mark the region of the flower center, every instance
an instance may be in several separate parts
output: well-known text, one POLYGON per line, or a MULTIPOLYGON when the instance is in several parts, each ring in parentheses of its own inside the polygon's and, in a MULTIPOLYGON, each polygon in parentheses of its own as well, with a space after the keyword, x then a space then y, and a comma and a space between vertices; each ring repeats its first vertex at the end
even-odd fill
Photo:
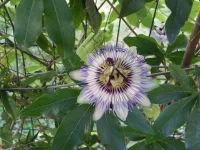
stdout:
POLYGON ((118 58, 116 62, 114 62, 114 60, 112 58, 108 57, 105 62, 100 65, 100 67, 104 70, 100 76, 100 81, 101 81, 105 84, 110 88, 114 88, 119 87, 124 84, 124 83, 128 81, 128 75, 131 71, 132 70, 125 69, 121 66, 121 62, 122 62, 121 58, 118 58))

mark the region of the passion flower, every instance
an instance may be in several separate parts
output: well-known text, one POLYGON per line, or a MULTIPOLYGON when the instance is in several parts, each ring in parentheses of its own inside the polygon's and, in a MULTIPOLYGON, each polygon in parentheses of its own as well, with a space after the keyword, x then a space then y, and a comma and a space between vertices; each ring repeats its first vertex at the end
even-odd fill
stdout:
POLYGON ((136 54, 136 48, 126 48, 119 46, 105 46, 104 48, 98 49, 96 53, 88 55, 87 65, 81 69, 70 72, 71 78, 85 83, 82 91, 77 99, 78 103, 87 103, 95 105, 95 111, 93 117, 93 121, 99 120, 106 111, 112 109, 121 120, 126 120, 128 114, 128 110, 132 109, 134 105, 140 104, 147 107, 150 106, 150 102, 145 92, 153 88, 155 84, 148 75, 150 75, 149 70, 152 68, 147 64, 146 64, 143 57, 136 54))

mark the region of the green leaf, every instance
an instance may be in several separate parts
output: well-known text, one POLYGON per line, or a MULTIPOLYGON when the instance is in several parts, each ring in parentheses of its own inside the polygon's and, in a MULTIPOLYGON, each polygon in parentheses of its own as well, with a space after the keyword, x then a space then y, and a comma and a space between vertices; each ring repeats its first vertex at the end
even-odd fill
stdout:
POLYGON ((85 17, 85 14, 83 6, 82 0, 70 0, 70 7, 72 14, 72 15, 74 22, 75 28, 78 28, 81 23, 85 17))
POLYGON ((144 116, 137 108, 133 108, 132 111, 129 111, 128 116, 125 122, 127 125, 135 130, 145 134, 153 134, 154 132, 152 128, 147 122, 144 116))
POLYGON ((142 141, 144 142, 140 142, 133 145, 133 146, 128 149, 129 150, 151 150, 151 143, 146 143, 146 141, 142 141))
POLYGON ((96 122, 98 135, 100 140, 105 145, 106 149, 111 150, 126 150, 125 140, 122 134, 119 121, 113 115, 109 113, 110 114, 104 114, 101 119, 96 122))
POLYGON ((42 50, 48 54, 53 55, 53 50, 54 50, 52 46, 51 45, 51 44, 43 33, 41 33, 36 43, 37 43, 37 44, 42 50))
POLYGON ((188 18, 192 7, 193 1, 194 0, 166 0, 165 2, 167 6, 171 11, 171 13, 166 22, 165 27, 167 36, 169 43, 173 43, 176 39, 178 35, 180 30, 184 25, 188 18))
POLYGON ((65 0, 43 0, 44 4, 44 11, 45 17, 44 22, 45 20, 45 26, 49 36, 53 42, 57 45, 57 50, 59 55, 64 59, 66 59, 70 55, 74 48, 75 38, 75 31, 71 13, 69 8, 65 0))
POLYGON ((143 112, 145 115, 146 116, 149 118, 153 118, 151 119, 156 120, 157 116, 158 117, 160 113, 160 106, 157 104, 152 104, 150 108, 148 107, 142 107, 143 111, 143 112))
POLYGON ((128 126, 124 127, 122 127, 123 133, 126 138, 130 141, 139 141, 144 139, 147 137, 143 134, 139 133, 130 127, 128 126))
POLYGON ((126 18, 129 23, 134 26, 139 27, 140 22, 145 26, 150 28, 151 24, 149 21, 150 20, 152 20, 152 15, 149 13, 148 12, 149 7, 148 9, 145 7, 143 8, 137 12, 133 14, 127 16, 126 18))
POLYGON ((55 77, 56 74, 55 71, 47 71, 49 72, 42 73, 38 73, 35 75, 33 75, 33 76, 26 79, 21 82, 21 86, 27 86, 32 83, 36 80, 40 80, 42 82, 40 83, 51 81, 53 77, 55 77))
MULTIPOLYGON (((200 67, 196 65, 195 66, 195 74, 198 76, 200 76, 200 67)), ((0 74, 0 76, 1 76, 1 75, 0 74)))
POLYGON ((41 116, 39 115, 46 116, 56 115, 59 113, 67 112, 69 109, 76 105, 76 101, 78 94, 79 96, 80 91, 75 89, 65 88, 67 89, 62 89, 58 90, 54 93, 48 93, 43 95, 37 99, 29 106, 22 110, 20 114, 24 116, 41 116))
POLYGON ((185 51, 177 51, 175 52, 171 53, 165 57, 172 62, 172 63, 177 65, 181 65, 184 55, 185 51))
POLYGON ((187 120, 187 123, 185 131, 185 141, 186 149, 191 150, 196 150, 200 149, 200 140, 199 142, 200 136, 200 131, 199 133, 200 127, 200 112, 198 103, 197 103, 195 108, 192 111, 187 120))
POLYGON ((34 44, 39 36, 41 32, 42 26, 42 22, 43 6, 43 2, 40 0, 33 0, 29 1, 25 0, 21 0, 19 5, 18 6, 16 11, 15 22, 15 37, 17 42, 19 46, 25 50, 34 44))
POLYGON ((156 88, 149 92, 148 93, 148 97, 152 103, 161 104, 165 104, 171 101, 172 100, 178 100, 189 95, 190 93, 191 95, 191 91, 187 90, 184 88, 183 87, 169 84, 161 84, 160 86, 156 88))
POLYGON ((0 92, 0 98, 2 101, 7 113, 8 113, 11 118, 15 121, 17 118, 17 114, 16 105, 14 101, 9 99, 9 96, 7 92, 0 92))
POLYGON ((193 30, 194 24, 195 23, 190 22, 186 22, 185 24, 181 29, 181 31, 186 32, 191 34, 193 30))
POLYGON ((84 7, 86 12, 86 16, 89 22, 89 23, 94 31, 96 33, 97 33, 101 25, 102 19, 102 17, 100 13, 99 13, 97 8, 93 0, 84 0, 84 7))
POLYGON ((20 1, 21 0, 10 0, 11 5, 17 5, 20 1))
POLYGON ((145 5, 145 0, 123 0, 122 3, 122 7, 120 13, 120 15, 119 15, 121 18, 129 15, 138 11, 144 7, 145 5))
POLYGON ((192 91, 197 91, 197 88, 195 83, 193 79, 188 75, 187 74, 180 66, 172 64, 170 64, 169 67, 170 73, 174 79, 182 85, 182 87, 183 87, 192 91))
POLYGON ((6 67, 2 69, 0 73, 0 84, 1 82, 8 72, 10 70, 6 67))
POLYGON ((80 105, 75 109, 68 113, 63 119, 60 126, 59 127, 54 139, 52 149, 55 150, 70 150, 75 148, 81 144, 82 144, 84 138, 84 134, 87 133, 89 133, 91 129, 92 120, 92 116, 93 110, 91 105, 80 105))
POLYGON ((170 44, 167 48, 166 55, 172 54, 170 53, 178 49, 185 48, 188 42, 188 41, 187 37, 183 34, 182 34, 180 35, 179 35, 175 42, 171 45, 170 44))
MULTIPOLYGON (((109 21, 110 23, 114 21, 118 18, 118 15, 113 9, 109 18, 109 21)), ((121 5, 119 4, 115 7, 118 12, 120 11, 121 5)))
POLYGON ((137 52, 141 55, 145 56, 154 55, 161 59, 163 59, 163 57, 164 57, 162 52, 157 44, 153 38, 151 38, 141 35, 139 35, 135 37, 128 37, 124 38, 124 42, 130 47, 132 46, 136 46, 137 48, 137 52))
POLYGON ((163 150, 160 144, 156 142, 152 143, 148 143, 145 141, 141 142, 140 142, 134 145, 127 150, 163 150))
POLYGON ((193 95, 191 96, 186 98, 167 107, 159 116, 156 120, 153 126, 154 132, 155 130, 155 134, 154 138, 159 139, 163 137, 165 137, 171 134, 178 128, 182 125, 184 124, 193 105, 197 95, 193 95))
POLYGON ((185 145, 182 141, 173 139, 167 139, 158 143, 163 147, 164 150, 185 150, 185 145))
POLYGON ((74 52, 72 52, 68 58, 62 60, 63 63, 65 67, 66 72, 69 73, 71 71, 79 69, 84 65, 83 61, 81 61, 79 56, 74 52))
POLYGON ((12 132, 9 127, 8 125, 4 125, 1 129, 0 127, 0 137, 2 144, 3 148, 11 148, 9 147, 13 146, 12 136, 12 132))

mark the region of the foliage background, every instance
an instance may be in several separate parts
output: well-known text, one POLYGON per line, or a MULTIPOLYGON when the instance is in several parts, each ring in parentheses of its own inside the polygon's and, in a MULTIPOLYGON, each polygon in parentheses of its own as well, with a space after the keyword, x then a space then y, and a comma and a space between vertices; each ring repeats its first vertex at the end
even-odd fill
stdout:
POLYGON ((198 64, 200 60, 199 53, 200 24, 199 1, 195 0, 96 0, 8 0, 2 0, 0 6, 0 100, 0 149, 29 150, 45 150, 52 149, 57 150, 80 149, 84 150, 101 149, 122 150, 127 149, 132 150, 185 150, 200 150, 200 109, 199 98, 200 72, 198 64), (152 66, 152 77, 158 82, 159 86, 147 94, 152 104, 151 108, 138 107, 129 112, 127 120, 123 122, 111 113, 107 113, 97 122, 92 122, 93 106, 76 104, 76 100, 81 90, 81 84, 73 81, 69 78, 68 73, 73 70, 78 69, 83 65, 88 53, 93 52, 106 43, 116 44, 121 43, 129 47, 136 46, 139 54, 145 56, 146 62, 152 66), (182 68, 190 72, 185 72, 182 68))

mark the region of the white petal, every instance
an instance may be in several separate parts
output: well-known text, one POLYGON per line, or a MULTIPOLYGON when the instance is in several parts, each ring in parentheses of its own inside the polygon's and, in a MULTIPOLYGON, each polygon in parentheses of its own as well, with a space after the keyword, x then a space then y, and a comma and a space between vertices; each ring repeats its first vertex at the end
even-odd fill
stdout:
POLYGON ((131 49, 129 50, 133 51, 135 57, 137 54, 137 47, 135 46, 133 46, 129 48, 131 49))
POLYGON ((105 108, 101 108, 96 106, 95 109, 93 116, 93 120, 96 121, 100 119, 104 113, 105 112, 105 108))
POLYGON ((151 68, 151 66, 147 64, 143 64, 143 66, 141 67, 146 68, 146 69, 148 72, 151 68))
POLYGON ((139 103, 144 106, 146 107, 150 107, 151 105, 150 100, 146 97, 148 96, 142 95, 143 96, 139 99, 138 103, 139 103))
POLYGON ((128 115, 128 109, 127 108, 123 108, 123 110, 121 107, 120 109, 116 109, 115 112, 118 117, 123 121, 125 121, 128 115))
POLYGON ((73 70, 75 71, 71 71, 69 74, 70 77, 74 80, 81 81, 81 70, 73 70))
POLYGON ((143 91, 147 92, 157 87, 158 86, 157 82, 153 80, 154 81, 149 81, 148 84, 145 84, 145 88, 146 88, 148 89, 143 91))
POLYGON ((82 91, 78 97, 77 99, 77 103, 84 104, 85 104, 89 103, 89 99, 85 96, 84 92, 82 91))

